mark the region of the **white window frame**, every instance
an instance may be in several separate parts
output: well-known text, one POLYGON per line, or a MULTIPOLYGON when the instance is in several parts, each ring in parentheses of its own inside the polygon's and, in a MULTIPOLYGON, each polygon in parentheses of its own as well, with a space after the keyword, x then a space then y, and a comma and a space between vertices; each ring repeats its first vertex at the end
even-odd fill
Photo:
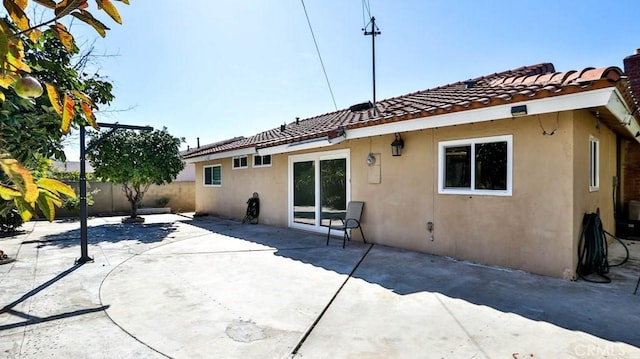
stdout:
POLYGON ((438 174, 438 194, 445 194, 472 195, 501 196, 512 196, 513 188, 513 135, 503 135, 497 136, 445 141, 438 142, 438 157, 439 161, 438 174), (475 144, 490 143, 493 142, 506 142, 507 146, 507 169, 506 190, 497 190, 475 189, 475 144), (471 184, 469 189, 461 188, 445 188, 445 167, 446 163, 445 158, 446 154, 444 150, 448 147, 464 146, 471 146, 471 157, 472 161, 471 166, 471 184))
POLYGON ((272 155, 268 154, 269 155, 259 155, 255 154, 257 155, 253 155, 252 167, 256 168, 267 167, 271 167, 272 165, 273 158, 272 155), (264 163, 264 159, 265 157, 269 157, 270 159, 270 163, 265 165, 264 163), (261 158, 261 163, 263 164, 257 165, 256 166, 255 160, 256 162, 256 158, 261 158))
POLYGON ((215 165, 211 165, 203 166, 203 186, 206 187, 221 187, 222 185, 222 167, 219 163, 215 165), (220 169, 220 184, 216 184, 212 181, 214 181, 213 172, 211 177, 212 183, 207 185, 206 180, 206 169, 209 168, 213 168, 215 167, 219 167, 220 169))
POLYGON ((599 139, 591 135, 590 134, 589 141, 589 191, 592 192, 599 191, 599 187, 600 157, 600 150, 599 139))
POLYGON ((242 155, 240 156, 236 156, 232 157, 232 169, 244 169, 248 168, 248 163, 249 163, 247 155, 242 155), (237 166, 235 165, 235 161, 237 158, 239 162, 239 166, 237 166), (244 161, 246 162, 244 166, 242 164, 242 159, 246 160, 244 161))

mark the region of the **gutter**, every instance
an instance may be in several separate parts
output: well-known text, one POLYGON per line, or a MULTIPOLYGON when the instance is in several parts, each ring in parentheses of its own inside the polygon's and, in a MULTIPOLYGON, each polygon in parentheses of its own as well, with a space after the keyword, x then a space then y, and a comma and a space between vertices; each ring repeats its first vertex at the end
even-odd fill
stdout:
POLYGON ((217 159, 234 157, 237 156, 253 155, 257 153, 256 148, 254 147, 250 147, 246 148, 240 149, 230 151, 220 152, 189 158, 184 159, 186 163, 193 163, 209 161, 217 159))
POLYGON ((275 146, 271 147, 261 148, 257 150, 257 154, 263 156, 304 150, 311 149, 326 147, 334 145, 343 142, 346 138, 345 136, 341 136, 333 138, 329 138, 329 136, 323 136, 323 137, 297 142, 275 146))
POLYGON ((633 115, 633 111, 629 107, 624 100, 619 90, 615 89, 612 93, 610 99, 605 107, 617 118, 621 125, 631 137, 635 139, 636 142, 640 143, 640 126, 637 120, 633 115))

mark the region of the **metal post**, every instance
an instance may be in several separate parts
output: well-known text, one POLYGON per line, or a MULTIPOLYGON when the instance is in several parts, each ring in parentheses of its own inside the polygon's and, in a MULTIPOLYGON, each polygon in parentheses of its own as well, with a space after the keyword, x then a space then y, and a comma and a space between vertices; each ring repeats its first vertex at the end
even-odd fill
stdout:
POLYGON ((85 128, 82 124, 80 127, 80 178, 79 182, 80 192, 80 216, 81 226, 80 230, 81 248, 81 257, 75 262, 78 264, 82 264, 93 261, 93 258, 88 256, 87 218, 88 214, 87 207, 87 191, 86 176, 85 153, 85 128))
MULTIPOLYGON (((85 144, 85 126, 80 124, 80 178, 79 182, 80 192, 80 218, 81 226, 80 230, 81 250, 81 257, 76 260, 76 264, 83 264, 89 262, 93 262, 93 258, 89 257, 88 252, 88 239, 87 220, 88 216, 87 195, 86 170, 86 152, 87 150, 85 144)), ((102 140, 114 133, 118 129, 126 129, 146 131, 152 131, 154 127, 146 126, 123 125, 119 124, 98 123, 99 126, 109 128, 112 130, 104 136, 102 140)), ((102 142, 103 141, 98 141, 93 144, 92 148, 102 142)))
POLYGON ((376 85, 375 62, 375 36, 381 34, 381 32, 376 30, 375 17, 371 17, 370 24, 371 22, 371 31, 365 31, 364 34, 365 36, 370 35, 372 36, 372 64, 373 86, 373 111, 375 117, 377 115, 376 100, 376 85))

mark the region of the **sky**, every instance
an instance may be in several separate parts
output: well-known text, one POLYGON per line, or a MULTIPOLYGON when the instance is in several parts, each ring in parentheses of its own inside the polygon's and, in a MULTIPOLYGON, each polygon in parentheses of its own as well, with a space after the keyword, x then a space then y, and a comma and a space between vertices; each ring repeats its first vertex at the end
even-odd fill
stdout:
MULTIPOLYGON (((115 0, 124 24, 118 25, 92 7, 96 16, 111 28, 103 40, 87 25, 75 23, 71 30, 79 44, 94 43, 96 58, 96 70, 113 84, 116 99, 97 114, 98 121, 165 128, 174 136, 186 138, 182 149, 195 148, 198 137, 202 145, 238 136, 250 136, 286 123, 330 112, 372 99, 372 39, 361 31, 373 15, 381 35, 375 37, 376 71, 376 98, 380 100, 523 66, 547 62, 553 63, 557 71, 577 70, 587 67, 623 66, 622 61, 640 47, 640 31, 637 24, 640 4, 637 0, 541 0, 535 1, 489 0, 227 0, 155 1, 131 0, 128 6, 115 0), (303 4, 307 11, 335 100, 334 104, 305 15, 303 4)), ((79 142, 71 136, 65 149, 69 161, 79 159, 79 142)))

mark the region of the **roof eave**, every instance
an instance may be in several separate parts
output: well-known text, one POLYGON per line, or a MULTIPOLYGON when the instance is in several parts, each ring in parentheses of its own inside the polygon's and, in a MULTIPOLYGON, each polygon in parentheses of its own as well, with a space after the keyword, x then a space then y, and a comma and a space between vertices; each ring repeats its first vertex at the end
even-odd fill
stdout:
POLYGON ((608 105, 613 92, 617 90, 612 86, 603 88, 558 96, 554 96, 490 106, 438 115, 424 116, 409 120, 391 121, 387 123, 366 127, 347 129, 347 139, 353 139, 404 132, 483 122, 513 117, 510 110, 514 106, 527 105, 527 115, 533 115, 589 108, 608 105))
POLYGON ((232 151, 217 152, 200 156, 185 158, 184 159, 186 163, 193 163, 204 162, 224 158, 228 158, 238 156, 243 156, 256 154, 257 152, 255 147, 246 147, 246 148, 231 150, 232 151))

